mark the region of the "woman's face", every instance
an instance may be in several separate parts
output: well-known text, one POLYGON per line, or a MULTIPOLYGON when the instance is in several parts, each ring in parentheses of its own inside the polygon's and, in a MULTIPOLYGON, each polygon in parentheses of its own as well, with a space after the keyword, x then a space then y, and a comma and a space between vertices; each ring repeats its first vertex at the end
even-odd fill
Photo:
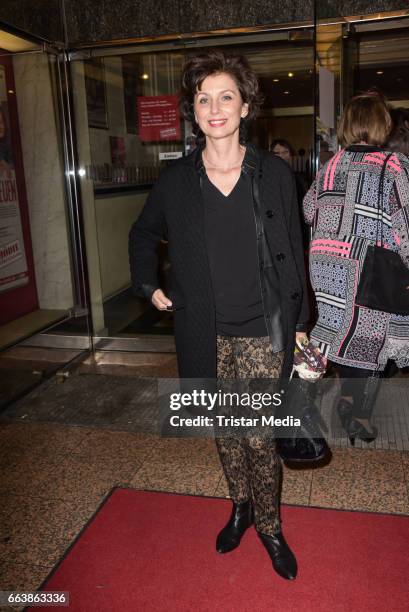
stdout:
POLYGON ((273 149, 273 151, 274 155, 278 156, 284 160, 288 163, 292 162, 291 161, 291 154, 288 148, 285 147, 279 144, 276 144, 273 149))
POLYGON ((194 106, 195 118, 200 128, 207 138, 221 139, 230 136, 239 130, 240 119, 245 117, 248 113, 248 104, 243 102, 240 92, 233 77, 225 73, 219 73, 207 77, 203 82, 200 90, 197 91, 194 100, 194 106))

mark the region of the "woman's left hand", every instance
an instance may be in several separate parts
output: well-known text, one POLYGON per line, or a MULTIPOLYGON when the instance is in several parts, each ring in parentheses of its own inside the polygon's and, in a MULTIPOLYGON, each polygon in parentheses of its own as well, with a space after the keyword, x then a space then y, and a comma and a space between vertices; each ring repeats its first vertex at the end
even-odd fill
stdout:
POLYGON ((308 337, 306 333, 304 332, 296 332, 296 339, 297 343, 302 344, 305 342, 309 343, 308 342, 308 337))

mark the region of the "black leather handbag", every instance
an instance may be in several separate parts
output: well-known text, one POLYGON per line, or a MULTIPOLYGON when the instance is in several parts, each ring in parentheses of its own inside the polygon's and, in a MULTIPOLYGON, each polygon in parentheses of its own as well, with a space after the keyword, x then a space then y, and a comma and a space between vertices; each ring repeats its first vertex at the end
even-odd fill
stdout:
POLYGON ((278 454, 286 464, 297 463, 297 464, 308 463, 308 464, 326 462, 330 460, 332 453, 325 439, 320 433, 315 434, 315 438, 308 425, 311 421, 307 413, 303 419, 302 430, 295 436, 287 438, 278 438, 276 442, 278 454), (310 437, 300 437, 300 435, 308 436, 310 437))
MULTIPOLYGON (((362 269, 355 302, 359 305, 392 314, 409 315, 409 270, 403 262, 399 254, 382 247, 374 245, 368 248, 362 269)), ((378 197, 378 220, 376 236, 376 245, 378 244, 380 237, 380 245, 383 245, 383 226, 381 217, 382 213, 383 189, 384 176, 388 160, 392 154, 388 154, 385 160, 380 177, 380 187, 378 197), (379 235, 379 226, 382 228, 379 235)))
POLYGON ((314 383, 298 380, 289 386, 285 411, 289 411, 296 418, 300 419, 301 425, 297 427, 289 428, 286 433, 277 431, 276 436, 276 444, 277 452, 286 464, 306 464, 309 468, 314 464, 328 463, 331 459, 332 455, 331 451, 324 436, 323 431, 326 427, 314 402, 312 395, 314 383))

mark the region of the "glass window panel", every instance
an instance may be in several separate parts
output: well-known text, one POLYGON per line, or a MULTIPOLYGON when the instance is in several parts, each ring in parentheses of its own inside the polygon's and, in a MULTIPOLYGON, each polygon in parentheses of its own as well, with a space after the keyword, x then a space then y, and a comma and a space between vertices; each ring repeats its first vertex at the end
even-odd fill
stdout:
POLYGON ((64 147, 61 128, 56 65, 57 57, 34 48, 25 54, 24 44, 20 44, 21 52, 14 54, 0 49, 0 380, 0 407, 59 369, 90 347, 87 311, 82 307, 78 292, 77 261, 73 258, 71 216, 66 187, 64 147))
MULTIPOLYGON (((146 302, 132 296, 127 247, 129 229, 141 211, 148 191, 168 161, 162 157, 186 155, 194 146, 192 126, 179 117, 178 100, 182 67, 186 59, 208 48, 208 43, 201 49, 199 41, 194 48, 155 47, 154 52, 145 47, 142 53, 136 45, 134 53, 128 48, 125 53, 109 51, 105 56, 84 61, 77 58, 71 62, 81 182, 94 327, 97 336, 124 338, 146 334, 164 337, 173 333, 172 314, 155 312, 146 302)), ((242 35, 237 45, 233 38, 217 39, 217 45, 229 52, 244 54, 258 76, 265 100, 258 119, 250 130, 249 139, 267 150, 275 138, 284 138, 290 141, 295 150, 293 161, 294 168, 306 183, 313 140, 314 93, 313 88, 313 37, 311 29, 276 33, 253 36, 250 43, 242 35)), ((160 267, 164 278, 168 267, 166 242, 160 246, 160 267)))

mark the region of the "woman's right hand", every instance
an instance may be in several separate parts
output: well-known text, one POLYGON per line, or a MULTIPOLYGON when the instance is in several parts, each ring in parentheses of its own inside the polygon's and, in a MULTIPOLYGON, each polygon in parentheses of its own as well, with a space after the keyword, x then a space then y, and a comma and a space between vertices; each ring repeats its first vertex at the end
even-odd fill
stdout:
POLYGON ((152 295, 151 299, 152 303, 157 309, 162 311, 165 310, 172 310, 172 301, 165 295, 161 289, 156 289, 152 295))

